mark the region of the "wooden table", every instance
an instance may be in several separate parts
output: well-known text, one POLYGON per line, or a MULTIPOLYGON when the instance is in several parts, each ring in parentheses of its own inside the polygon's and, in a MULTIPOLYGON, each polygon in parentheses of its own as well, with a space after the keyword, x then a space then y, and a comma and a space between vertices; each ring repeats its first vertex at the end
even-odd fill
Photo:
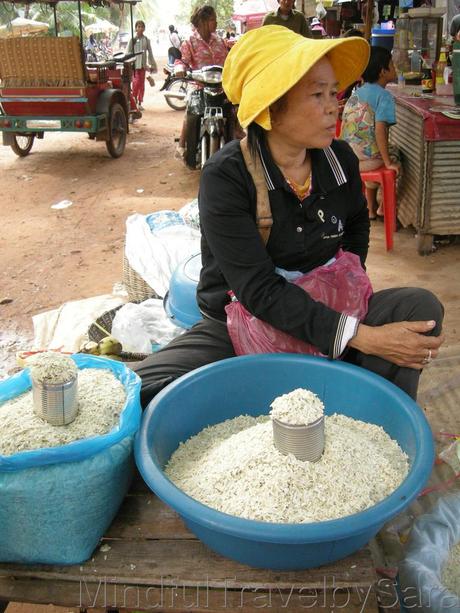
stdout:
POLYGON ((96 607, 104 610, 167 611, 220 612, 225 610, 247 613, 264 609, 274 613, 284 611, 322 612, 336 608, 347 613, 374 613, 378 611, 375 587, 377 578, 370 550, 366 548, 347 558, 331 565, 300 572, 283 572, 255 569, 234 562, 211 551, 190 532, 176 514, 151 493, 138 477, 117 516, 91 560, 81 565, 59 566, 0 564, 0 600, 61 605, 91 611, 96 607))
POLYGON ((402 89, 395 86, 387 86, 396 99, 396 125, 390 129, 390 142, 400 150, 402 157, 403 176, 398 194, 397 213, 399 221, 405 226, 412 225, 417 231, 417 249, 422 256, 431 253, 433 245, 433 235, 453 235, 460 234, 460 201, 458 196, 460 192, 460 119, 452 119, 443 115, 441 111, 456 107, 452 96, 422 96, 421 86, 408 86, 402 89))

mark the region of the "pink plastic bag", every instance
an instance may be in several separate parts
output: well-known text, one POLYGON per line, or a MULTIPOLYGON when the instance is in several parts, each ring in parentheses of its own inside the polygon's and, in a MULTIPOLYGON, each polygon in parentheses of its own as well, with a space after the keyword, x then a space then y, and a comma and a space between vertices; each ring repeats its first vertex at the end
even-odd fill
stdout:
MULTIPOLYGON (((362 320, 367 313, 369 299, 373 293, 370 281, 362 267, 358 256, 349 252, 344 252, 340 250, 336 257, 336 261, 328 266, 321 266, 298 278, 294 283, 306 291, 314 300, 322 303, 337 311, 356 317, 362 320)), ((233 301, 224 308, 227 314, 227 325, 230 337, 236 354, 240 355, 260 353, 300 353, 323 356, 318 348, 275 328, 250 314, 244 306, 238 301, 233 301)))

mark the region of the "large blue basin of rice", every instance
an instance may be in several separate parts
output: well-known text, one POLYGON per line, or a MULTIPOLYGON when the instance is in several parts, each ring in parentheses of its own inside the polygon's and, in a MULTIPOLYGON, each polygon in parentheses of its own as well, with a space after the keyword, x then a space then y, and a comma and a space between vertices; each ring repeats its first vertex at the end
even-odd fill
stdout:
POLYGON ((192 532, 214 551, 240 562, 256 567, 282 570, 303 569, 319 566, 345 557, 365 545, 387 521, 407 507, 422 489, 430 474, 434 458, 434 449, 431 431, 423 412, 413 400, 398 388, 377 375, 349 364, 313 357, 289 354, 269 354, 231 358, 198 369, 180 378, 163 390, 147 407, 135 446, 136 462, 144 479, 150 488, 179 514, 192 532), (173 484, 162 470, 179 444, 208 426, 242 414, 259 415, 268 413, 270 404, 276 396, 300 387, 308 388, 324 399, 327 414, 338 413, 381 426, 410 457, 410 470, 405 480, 390 496, 367 510, 340 519, 306 524, 279 524, 243 519, 214 510, 191 498, 173 484))

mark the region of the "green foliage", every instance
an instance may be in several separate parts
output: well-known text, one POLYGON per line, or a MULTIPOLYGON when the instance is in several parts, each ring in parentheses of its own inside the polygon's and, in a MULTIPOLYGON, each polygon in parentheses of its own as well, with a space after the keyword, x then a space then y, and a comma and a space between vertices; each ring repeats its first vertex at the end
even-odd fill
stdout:
MULTIPOLYGON (((120 5, 112 3, 108 6, 94 6, 95 2, 91 5, 82 0, 81 5, 83 27, 94 22, 96 18, 105 19, 119 27, 121 31, 130 31, 130 9, 128 5, 120 5)), ((0 1, 0 24, 5 24, 20 15, 50 24, 50 34, 54 34, 54 18, 52 6, 45 3, 34 3, 23 6, 18 4, 19 11, 13 4, 0 1)), ((75 35, 79 35, 78 5, 75 1, 60 1, 56 8, 59 32, 70 31, 75 35)), ((159 0, 143 0, 133 7, 133 22, 140 18, 146 22, 156 18, 159 13, 159 0)))
POLYGON ((190 21, 190 17, 195 7, 204 5, 205 4, 210 4, 215 8, 217 16, 217 28, 225 28, 230 24, 232 15, 234 11, 234 0, 181 0, 177 17, 177 23, 188 24, 190 21))

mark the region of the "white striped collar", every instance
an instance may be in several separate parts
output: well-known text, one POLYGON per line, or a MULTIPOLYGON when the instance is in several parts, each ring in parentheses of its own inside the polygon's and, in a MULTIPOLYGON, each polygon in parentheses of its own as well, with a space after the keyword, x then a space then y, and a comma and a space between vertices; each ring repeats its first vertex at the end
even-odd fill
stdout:
MULTIPOLYGON (((318 183, 322 191, 325 192, 347 183, 347 177, 341 164, 336 154, 331 146, 321 150, 311 150, 312 155, 313 177, 314 181, 318 183), (327 162, 326 166, 323 161, 327 162)), ((283 185, 277 185, 277 174, 281 181, 282 174, 274 163, 267 148, 258 143, 258 150, 267 185, 268 191, 273 191, 283 185)))

